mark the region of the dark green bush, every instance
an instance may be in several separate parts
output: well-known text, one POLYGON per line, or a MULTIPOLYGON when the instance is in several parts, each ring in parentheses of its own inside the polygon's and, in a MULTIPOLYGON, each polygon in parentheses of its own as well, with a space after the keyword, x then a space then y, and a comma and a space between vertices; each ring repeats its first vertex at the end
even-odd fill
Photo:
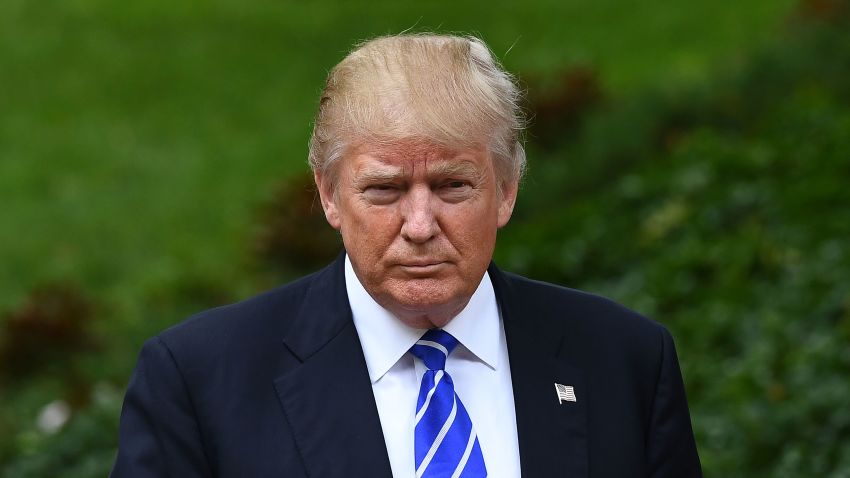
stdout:
POLYGON ((66 427, 57 434, 46 433, 35 429, 29 430, 16 436, 15 446, 17 453, 16 459, 4 466, 0 465, 0 477, 7 478, 42 477, 85 478, 107 476, 114 460, 116 433, 122 400, 122 392, 102 383, 93 389, 89 406, 75 413, 66 427))

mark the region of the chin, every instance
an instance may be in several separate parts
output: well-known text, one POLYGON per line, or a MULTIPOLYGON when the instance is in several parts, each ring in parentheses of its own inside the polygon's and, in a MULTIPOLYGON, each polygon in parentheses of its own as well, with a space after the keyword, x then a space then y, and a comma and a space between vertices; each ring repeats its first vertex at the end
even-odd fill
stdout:
POLYGON ((399 320, 410 327, 418 329, 424 329, 441 328, 450 322, 451 317, 436 317, 411 315, 413 316, 398 316, 399 320))
POLYGON ((430 309, 444 307, 451 303, 456 301, 459 294, 445 283, 445 281, 434 279, 409 280, 401 287, 391 291, 392 297, 401 305, 412 310, 419 310, 426 311, 430 309))
POLYGON ((390 287, 387 293, 387 304, 381 304, 400 318, 409 325, 420 328, 442 327, 461 311, 468 301, 471 294, 465 294, 457 288, 447 287, 446 280, 418 280, 405 282, 402 287, 390 287))

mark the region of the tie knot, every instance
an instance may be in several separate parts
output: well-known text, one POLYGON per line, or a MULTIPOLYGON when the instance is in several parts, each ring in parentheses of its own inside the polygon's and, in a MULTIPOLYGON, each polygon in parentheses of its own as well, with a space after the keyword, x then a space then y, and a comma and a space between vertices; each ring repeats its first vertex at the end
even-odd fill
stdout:
POLYGON ((430 329, 411 347, 411 353, 422 361, 429 370, 444 370, 446 359, 459 342, 452 335, 440 329, 430 329))

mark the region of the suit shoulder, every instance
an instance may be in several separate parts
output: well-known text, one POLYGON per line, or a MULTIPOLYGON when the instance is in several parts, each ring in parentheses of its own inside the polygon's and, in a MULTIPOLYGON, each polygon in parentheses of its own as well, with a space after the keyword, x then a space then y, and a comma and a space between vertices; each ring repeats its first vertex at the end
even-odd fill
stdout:
MULTIPOLYGON (((631 381, 639 377, 643 379, 656 377, 667 345, 672 339, 664 326, 628 308, 602 296, 549 283, 529 279, 512 274, 506 274, 505 283, 508 313, 528 326, 544 331, 545 336, 558 337, 558 350, 573 363, 606 376, 626 378, 630 385, 642 389, 641 396, 649 397, 652 391, 631 381)), ((646 383, 655 383, 653 378, 646 383)))
POLYGON ((322 270, 238 302, 213 308, 194 314, 181 322, 161 332, 158 337, 169 349, 190 352, 200 349, 225 350, 233 344, 256 344, 271 340, 278 341, 286 332, 294 316, 300 308, 304 297, 314 282, 326 270, 322 270))
POLYGON ((565 327, 575 330, 598 331, 609 335, 633 338, 639 336, 655 342, 666 332, 665 326, 604 296, 542 281, 527 278, 516 274, 503 272, 507 281, 529 310, 533 310, 550 320, 561 321, 565 327))

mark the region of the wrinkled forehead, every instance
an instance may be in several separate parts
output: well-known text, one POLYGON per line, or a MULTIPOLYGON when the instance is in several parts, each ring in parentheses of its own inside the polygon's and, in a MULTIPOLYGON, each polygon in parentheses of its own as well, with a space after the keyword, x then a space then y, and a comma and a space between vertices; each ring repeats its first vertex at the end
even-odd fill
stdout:
POLYGON ((468 147, 464 146, 450 146, 427 140, 414 139, 382 143, 361 143, 343 158, 343 162, 357 175, 372 173, 392 175, 411 175, 415 173, 434 175, 463 175, 482 174, 492 169, 488 148, 480 145, 468 147))
POLYGON ((449 161, 461 157, 479 156, 488 157, 488 149, 480 142, 471 141, 463 143, 451 144, 427 138, 416 137, 396 140, 376 141, 364 140, 357 143, 352 149, 354 154, 367 154, 387 163, 395 163, 429 161, 449 161))

